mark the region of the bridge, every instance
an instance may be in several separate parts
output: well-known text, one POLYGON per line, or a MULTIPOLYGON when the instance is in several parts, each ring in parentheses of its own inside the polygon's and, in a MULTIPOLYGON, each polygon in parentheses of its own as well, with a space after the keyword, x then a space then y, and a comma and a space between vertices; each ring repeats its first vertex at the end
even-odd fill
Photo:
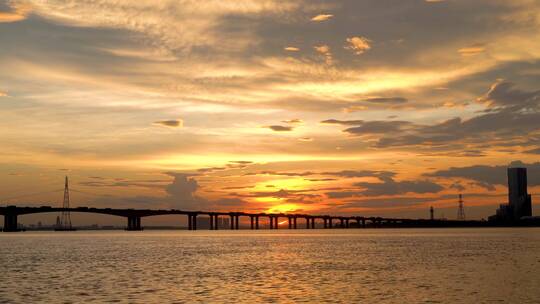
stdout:
POLYGON ((478 221, 459 221, 395 218, 352 216, 338 216, 283 213, 261 213, 194 211, 188 211, 173 209, 120 209, 87 207, 65 208, 59 208, 47 206, 35 207, 27 207, 9 206, 0 208, 0 215, 4 215, 4 232, 13 232, 20 231, 18 224, 18 215, 58 212, 74 212, 103 214, 123 217, 127 219, 127 231, 137 231, 142 230, 141 221, 142 217, 165 215, 186 215, 188 220, 188 230, 197 230, 197 216, 206 216, 210 218, 210 230, 218 230, 218 217, 230 217, 230 230, 239 230, 239 217, 246 217, 250 219, 250 229, 259 229, 260 218, 269 218, 269 229, 278 229, 279 218, 286 219, 288 229, 302 228, 298 223, 298 219, 304 220, 306 229, 315 229, 317 220, 322 221, 324 229, 339 228, 393 227, 431 227, 478 226, 482 223, 478 221))

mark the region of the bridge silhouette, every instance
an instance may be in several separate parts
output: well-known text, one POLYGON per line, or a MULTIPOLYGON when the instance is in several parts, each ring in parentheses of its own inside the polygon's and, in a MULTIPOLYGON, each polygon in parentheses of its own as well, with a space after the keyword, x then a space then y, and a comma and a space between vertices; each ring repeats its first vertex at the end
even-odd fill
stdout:
POLYGON ((127 219, 127 231, 139 231, 144 229, 140 222, 142 217, 165 215, 184 215, 188 217, 188 230, 197 230, 197 216, 206 216, 210 218, 210 230, 218 230, 218 217, 230 217, 230 230, 239 230, 239 217, 250 217, 250 229, 255 230, 260 229, 260 218, 269 218, 269 229, 278 229, 279 218, 287 219, 288 229, 295 229, 305 227, 305 229, 315 229, 317 220, 322 221, 324 229, 337 228, 397 227, 421 227, 478 226, 483 222, 477 221, 461 221, 393 218, 377 217, 351 216, 312 215, 308 214, 276 213, 221 212, 201 211, 188 211, 173 209, 120 209, 87 207, 65 208, 59 208, 47 206, 35 207, 27 207, 9 206, 0 208, 0 215, 4 215, 4 232, 13 232, 20 231, 18 224, 18 216, 30 214, 58 212, 73 212, 103 214, 123 217, 127 219), (305 225, 298 225, 298 219, 305 220, 305 225))

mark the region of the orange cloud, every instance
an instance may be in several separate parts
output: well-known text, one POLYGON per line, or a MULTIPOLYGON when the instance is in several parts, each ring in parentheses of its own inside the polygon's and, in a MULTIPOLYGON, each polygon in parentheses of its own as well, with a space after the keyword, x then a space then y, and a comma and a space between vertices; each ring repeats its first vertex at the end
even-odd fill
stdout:
POLYGON ((174 128, 182 128, 183 126, 183 120, 179 119, 175 119, 177 120, 169 120, 157 121, 153 123, 156 125, 157 125, 174 128))
POLYGON ((314 49, 319 53, 323 55, 324 55, 326 63, 330 66, 333 62, 333 58, 332 54, 328 45, 321 45, 319 46, 315 46, 314 49))
POLYGON ((311 21, 320 22, 328 20, 334 16, 331 14, 320 14, 316 16, 315 15, 312 19, 311 17, 311 21))
POLYGON ((20 21, 26 19, 31 10, 31 8, 29 5, 20 3, 12 3, 14 4, 10 4, 11 11, 6 12, 0 11, 0 23, 7 23, 20 21))
POLYGON ((285 47, 284 50, 289 51, 296 52, 300 50, 299 48, 295 47, 288 46, 290 47, 285 47))
POLYGON ((364 37, 360 37, 356 36, 355 37, 347 38, 346 41, 350 44, 344 48, 347 49, 351 50, 355 52, 355 54, 360 55, 367 51, 371 49, 370 40, 364 37))
POLYGON ((465 57, 478 55, 479 54, 485 52, 485 48, 481 45, 480 44, 476 44, 469 47, 462 48, 458 50, 458 53, 465 57))

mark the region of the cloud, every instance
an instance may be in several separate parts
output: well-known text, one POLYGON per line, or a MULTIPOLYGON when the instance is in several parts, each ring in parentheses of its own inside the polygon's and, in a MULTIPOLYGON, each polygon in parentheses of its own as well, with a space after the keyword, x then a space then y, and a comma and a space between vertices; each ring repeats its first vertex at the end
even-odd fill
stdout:
POLYGON ((391 198, 377 198, 361 199, 357 199, 353 201, 347 201, 344 207, 351 208, 351 207, 372 208, 377 208, 375 209, 384 208, 405 208, 409 207, 422 205, 428 202, 431 202, 437 199, 421 197, 393 197, 391 198))
POLYGON ((7 97, 8 96, 6 92, 0 90, 0 97, 7 97))
POLYGON ((500 79, 493 84, 485 95, 477 99, 478 102, 486 104, 491 107, 511 107, 516 110, 525 109, 530 109, 538 111, 540 103, 540 90, 532 91, 524 91, 516 88, 515 84, 506 80, 500 79))
POLYGON ((540 147, 539 147, 525 151, 523 152, 530 154, 535 154, 540 155, 540 147))
POLYGON ((158 121, 154 122, 154 124, 168 127, 175 128, 182 128, 183 126, 183 120, 179 119, 175 119, 177 120, 166 120, 158 121))
POLYGON ((392 104, 401 104, 406 103, 409 101, 405 98, 401 97, 372 97, 374 98, 369 98, 362 100, 364 101, 372 103, 392 104))
POLYGON ((165 187, 166 192, 170 195, 183 201, 192 201, 194 198, 194 193, 199 189, 199 185, 195 179, 189 177, 189 175, 180 173, 170 173, 168 174, 174 178, 173 182, 165 187))
POLYGON ((285 132, 292 131, 294 128, 291 126, 290 126, 273 125, 265 127, 277 132, 285 132))
POLYGON ((283 123, 292 124, 302 124, 303 122, 303 120, 296 118, 294 119, 286 120, 282 121, 283 123))
POLYGON ((311 21, 320 22, 328 20, 334 16, 331 14, 320 14, 311 18, 311 21))
POLYGON ((322 175, 326 175, 346 178, 350 178, 371 177, 375 177, 384 180, 392 177, 395 176, 395 173, 390 171, 384 171, 362 170, 342 170, 344 171, 326 172, 319 173, 322 175))
POLYGON ((362 195, 367 196, 395 195, 409 193, 417 193, 421 194, 430 193, 436 193, 441 191, 445 188, 435 183, 427 180, 415 180, 395 181, 389 177, 383 179, 383 183, 374 183, 362 182, 356 183, 353 185, 366 189, 360 192, 362 195))
POLYGON ((396 132, 404 130, 412 125, 412 123, 405 121, 366 121, 368 122, 363 122, 356 127, 348 128, 342 131, 354 135, 363 135, 382 134, 386 134, 390 132, 396 132))
POLYGON ((175 53, 183 53, 202 48, 218 48, 222 51, 232 51, 250 47, 257 40, 251 27, 233 30, 219 30, 224 25, 223 20, 228 17, 241 16, 259 17, 271 15, 282 16, 299 9, 303 3, 290 1, 272 1, 248 0, 241 3, 210 0, 203 3, 199 1, 163 1, 158 4, 150 0, 140 0, 135 3, 128 0, 105 1, 98 3, 88 0, 82 0, 74 2, 62 0, 54 1, 47 1, 29 0, 36 14, 59 23, 72 26, 85 27, 121 29, 141 34, 151 44, 175 53), (234 39, 234 43, 224 43, 228 39, 234 39))
POLYGON ((140 195, 124 197, 116 197, 109 195, 101 196, 94 199, 93 203, 102 206, 120 208, 133 208, 134 204, 141 206, 137 208, 167 208, 191 211, 206 210, 229 210, 232 208, 245 208, 248 203, 240 198, 227 196, 215 199, 207 199, 196 194, 201 188, 198 182, 189 174, 170 172, 166 173, 174 179, 164 186, 163 181, 159 180, 153 181, 124 181, 125 185, 108 184, 98 185, 91 182, 84 183, 85 186, 104 186, 147 187, 155 190, 160 189, 164 190, 166 196, 150 196, 140 195))
POLYGON ((458 52, 460 54, 465 57, 474 56, 482 53, 486 51, 485 47, 484 47, 480 45, 475 45, 477 46, 472 46, 459 49, 458 52))
POLYGON ((348 42, 348 46, 345 46, 345 49, 352 50, 355 54, 360 55, 371 49, 370 40, 364 37, 354 36, 356 37, 347 38, 346 41, 348 42))
POLYGON ((487 93, 476 99, 477 103, 485 104, 488 108, 467 119, 456 117, 432 124, 420 124, 407 121, 381 120, 368 121, 364 120, 342 120, 330 119, 322 121, 323 124, 334 124, 348 126, 353 126, 342 131, 354 135, 370 136, 373 140, 372 146, 378 148, 416 147, 424 153, 435 154, 445 151, 454 151, 453 156, 481 157, 485 155, 484 149, 487 141, 493 147, 499 146, 504 147, 515 145, 527 146, 531 145, 536 146, 532 136, 540 131, 540 91, 527 91, 516 89, 513 83, 500 80, 493 84, 487 93))
POLYGON ((300 50, 300 49, 296 47, 294 47, 288 46, 290 47, 286 47, 283 49, 287 51, 296 52, 300 50))
POLYGON ((326 119, 328 120, 321 121, 321 124, 340 125, 360 125, 364 123, 364 121, 362 120, 342 120, 330 119, 326 119))
POLYGON ((327 45, 321 45, 317 46, 314 46, 314 49, 320 54, 324 56, 326 64, 331 65, 333 62, 333 56, 331 52, 330 47, 327 45))
POLYGON ((528 177, 528 184, 531 186, 535 186, 540 185, 540 162, 527 164, 520 161, 515 161, 507 165, 497 165, 493 166, 483 165, 479 165, 463 167, 454 167, 444 170, 440 170, 430 173, 424 174, 429 177, 454 178, 460 178, 472 180, 477 182, 475 185, 488 189, 493 190, 496 185, 507 186, 507 167, 524 167, 528 169, 527 173, 528 177))
POLYGON ((18 2, 9 1, 7 2, 9 10, 7 11, 1 11, 2 7, 0 5, 0 23, 8 23, 15 22, 23 20, 27 18, 31 11, 31 7, 28 3, 18 2))
POLYGON ((438 184, 427 180, 416 180, 394 181, 393 178, 385 178, 382 183, 375 183, 363 182, 355 183, 354 186, 362 189, 363 190, 343 191, 332 191, 325 194, 330 198, 339 199, 362 196, 387 196, 411 193, 423 194, 432 193, 437 193, 443 190, 444 188, 438 184))

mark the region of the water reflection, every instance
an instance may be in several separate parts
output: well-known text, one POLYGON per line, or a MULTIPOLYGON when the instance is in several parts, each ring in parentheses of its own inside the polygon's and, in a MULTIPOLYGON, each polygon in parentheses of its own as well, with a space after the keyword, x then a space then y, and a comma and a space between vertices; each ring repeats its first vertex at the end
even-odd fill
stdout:
POLYGON ((6 234, 0 234, 0 266, 5 277, 0 287, 0 303, 56 302, 184 303, 191 302, 354 302, 375 301, 381 303, 486 303, 500 301, 514 303, 536 303, 540 295, 538 284, 540 277, 540 229, 521 229, 372 230, 236 231, 203 231, 85 232, 63 233, 42 232, 6 234))

